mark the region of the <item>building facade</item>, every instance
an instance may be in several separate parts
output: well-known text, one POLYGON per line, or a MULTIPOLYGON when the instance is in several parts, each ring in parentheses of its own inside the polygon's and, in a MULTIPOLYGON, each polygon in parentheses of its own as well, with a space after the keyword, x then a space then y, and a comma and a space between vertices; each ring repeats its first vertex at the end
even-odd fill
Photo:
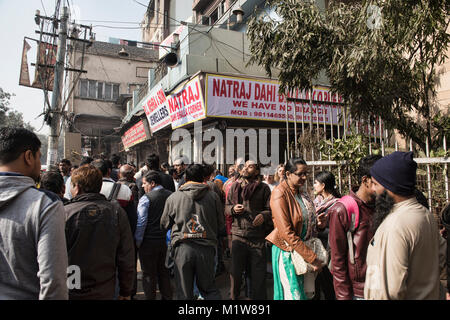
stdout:
MULTIPOLYGON (((255 14, 274 14, 264 1, 250 0, 224 0, 194 0, 192 6, 195 22, 181 24, 160 43, 172 47, 171 52, 177 55, 178 63, 169 67, 160 64, 161 75, 150 74, 148 95, 139 100, 123 120, 121 126, 121 135, 127 140, 125 132, 141 121, 148 126, 150 137, 140 143, 138 138, 129 151, 133 159, 142 159, 151 152, 159 153, 163 161, 172 161, 181 154, 192 163, 214 158, 218 168, 225 170, 230 163, 229 159, 248 158, 253 156, 268 158, 274 144, 278 144, 277 158, 280 163, 293 155, 292 145, 299 133, 314 130, 323 130, 324 138, 340 138, 345 135, 352 121, 351 116, 345 113, 340 97, 330 94, 328 79, 324 76, 318 78, 313 92, 295 92, 290 101, 278 93, 277 70, 272 70, 272 79, 268 78, 263 67, 247 64, 250 57, 248 40, 245 33, 248 19, 255 14), (150 128, 161 120, 154 114, 163 111, 171 120, 162 127, 150 128), (189 143, 185 143, 186 148, 182 148, 183 140, 180 136, 183 130, 190 138, 189 143), (239 140, 237 136, 228 134, 232 132, 247 136, 244 140, 239 140), (218 145, 209 144, 217 135, 218 145), (277 136, 274 141, 269 130, 277 136), (244 147, 244 154, 237 149, 244 147), (192 93, 195 99, 189 98, 192 93)), ((382 119, 370 124, 357 123, 358 130, 366 133, 377 147, 382 148, 387 139, 382 119)), ((440 102, 446 103, 448 90, 443 83, 438 95, 440 102)), ((159 53, 160 63, 169 50, 160 46, 159 53)), ((327 160, 318 153, 308 160, 316 161, 327 160)), ((318 1, 320 6, 326 6, 328 1, 318 1)))
POLYGON ((192 22, 192 6, 193 0, 150 0, 146 12, 142 21, 142 42, 149 42, 160 43, 172 33, 177 27, 180 21, 192 22))
MULTIPOLYGON (((160 63, 161 76, 150 74, 148 95, 139 101, 123 120, 121 126, 121 133, 123 141, 131 141, 127 154, 130 160, 140 163, 150 153, 159 153, 161 159, 170 163, 178 156, 183 156, 189 162, 200 162, 206 160, 204 156, 215 163, 218 168, 224 170, 238 158, 247 159, 254 156, 259 157, 261 147, 270 153, 275 162, 283 162, 287 156, 285 142, 288 135, 293 135, 292 125, 294 121, 293 104, 287 106, 287 101, 282 102, 278 95, 277 70, 272 70, 273 79, 268 79, 265 70, 259 66, 247 65, 250 57, 248 40, 245 33, 247 20, 254 12, 255 7, 264 9, 265 1, 194 1, 192 7, 194 14, 194 23, 184 23, 179 25, 176 30, 161 42, 159 54, 161 63, 168 51, 167 46, 173 46, 171 52, 178 56, 178 64, 168 67, 160 63), (223 138, 221 143, 213 146, 202 138, 217 134, 223 138), (217 94, 217 86, 233 84, 232 92, 217 94), (252 93, 235 100, 241 88, 245 91, 246 85, 252 93), (286 129, 286 108, 289 108, 290 131, 286 129), (151 136, 140 139, 147 125, 151 136), (189 139, 185 141, 179 137, 180 132, 188 133, 189 139), (263 113, 266 103, 273 112, 263 113), (261 138, 255 143, 253 132, 261 138), (263 94, 255 92, 256 88, 264 90, 263 94), (192 93, 195 99, 187 99, 192 93), (157 118, 159 113, 167 116, 157 118), (247 139, 242 140, 242 135, 247 135, 247 139), (266 89, 270 91, 266 97, 266 89), (231 131, 238 135, 230 135, 231 131), (242 104, 241 108, 235 104, 242 104), (277 149, 270 149, 276 145, 277 149)), ((323 94, 327 90, 318 88, 317 93, 323 94)), ((304 116, 299 112, 297 118, 304 116)), ((330 94, 327 99, 332 99, 330 94)))
POLYGON ((80 155, 91 155, 102 154, 109 155, 120 152, 120 146, 121 140, 117 130, 121 123, 122 119, 127 113, 127 102, 131 99, 134 91, 146 86, 149 70, 154 68, 157 57, 157 51, 131 46, 127 46, 98 41, 94 41, 92 45, 86 49, 84 56, 82 54, 82 46, 76 46, 72 48, 69 62, 71 66, 88 71, 80 76, 75 72, 69 72, 69 87, 74 87, 73 92, 68 102, 67 111, 67 119, 65 131, 65 141, 64 156, 75 163, 79 162, 80 155), (118 55, 122 50, 122 56, 118 55))

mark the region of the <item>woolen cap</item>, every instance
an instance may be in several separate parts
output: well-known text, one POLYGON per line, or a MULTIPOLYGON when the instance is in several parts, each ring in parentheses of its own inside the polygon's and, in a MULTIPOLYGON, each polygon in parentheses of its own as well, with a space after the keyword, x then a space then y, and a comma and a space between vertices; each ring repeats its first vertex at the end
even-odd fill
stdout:
POLYGON ((384 187, 397 195, 406 196, 414 194, 416 182, 416 176, 417 164, 413 159, 413 152, 401 152, 397 151, 382 158, 374 163, 370 170, 370 174, 384 187))

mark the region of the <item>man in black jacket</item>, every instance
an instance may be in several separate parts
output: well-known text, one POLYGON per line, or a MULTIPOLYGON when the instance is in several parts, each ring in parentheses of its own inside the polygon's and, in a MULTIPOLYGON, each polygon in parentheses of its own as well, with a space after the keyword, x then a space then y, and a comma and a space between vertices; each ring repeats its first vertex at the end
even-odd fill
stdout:
POLYGON ((161 186, 161 178, 158 172, 150 171, 143 177, 143 187, 146 193, 140 200, 138 206, 138 222, 135 236, 136 244, 139 249, 139 257, 143 273, 143 288, 147 300, 155 300, 156 296, 156 285, 159 284, 159 289, 163 300, 172 300, 172 292, 169 271, 165 266, 167 247, 165 240, 166 236, 166 232, 160 228, 160 221, 167 198, 173 193, 161 186))
POLYGON ((69 264, 79 266, 81 273, 81 287, 69 290, 69 299, 79 300, 77 299, 92 300, 105 299, 110 300, 114 299, 115 293, 116 271, 118 276, 119 286, 119 299, 129 299, 133 288, 133 279, 135 274, 134 249, 133 239, 126 213, 117 202, 109 202, 100 192, 102 185, 102 173, 91 165, 86 165, 75 170, 71 177, 71 191, 74 198, 65 206, 66 218, 66 239, 68 252, 69 264))
MULTIPOLYGON (((157 171, 161 178, 161 184, 163 188, 172 192, 175 192, 175 185, 172 177, 165 173, 160 170, 160 163, 159 156, 155 154, 151 154, 151 155, 147 157, 146 162, 147 172, 150 171, 157 171)), ((142 185, 143 183, 143 176, 136 180, 136 185, 138 186, 139 190, 139 200, 145 193, 145 192, 142 185)))
POLYGON ((186 181, 185 173, 186 167, 184 157, 180 157, 174 161, 173 165, 177 173, 178 179, 179 179, 178 184, 178 188, 182 186, 186 181))

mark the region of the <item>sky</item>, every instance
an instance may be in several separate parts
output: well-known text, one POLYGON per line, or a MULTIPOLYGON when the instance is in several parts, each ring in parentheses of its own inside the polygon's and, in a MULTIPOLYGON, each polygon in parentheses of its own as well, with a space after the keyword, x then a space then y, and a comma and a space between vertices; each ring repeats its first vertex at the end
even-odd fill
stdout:
MULTIPOLYGON (((0 87, 5 91, 16 95, 10 99, 10 108, 23 113, 24 121, 30 123, 41 134, 47 134, 51 131, 48 126, 43 124, 43 116, 38 117, 44 107, 44 94, 42 90, 18 85, 24 36, 39 40, 39 34, 34 32, 39 29, 34 20, 36 9, 40 10, 40 15, 52 16, 54 13, 56 0, 0 0, 0 40, 2 44, 0 52, 0 87)), ((142 22, 146 8, 132 0, 61 0, 61 9, 63 4, 69 8, 71 13, 70 22, 75 19, 77 23, 93 26, 93 31, 96 35, 96 41, 108 41, 109 37, 141 41, 141 34, 138 23, 142 22), (114 23, 112 22, 128 22, 126 23, 114 23), (102 26, 115 27, 108 28, 102 26)), ((36 63, 36 53, 30 50, 28 54, 28 63, 36 63)), ((33 78, 33 66, 30 70, 30 78, 33 78)), ((148 4, 148 0, 139 0, 140 3, 148 4)), ((51 102, 51 91, 48 98, 51 102)))

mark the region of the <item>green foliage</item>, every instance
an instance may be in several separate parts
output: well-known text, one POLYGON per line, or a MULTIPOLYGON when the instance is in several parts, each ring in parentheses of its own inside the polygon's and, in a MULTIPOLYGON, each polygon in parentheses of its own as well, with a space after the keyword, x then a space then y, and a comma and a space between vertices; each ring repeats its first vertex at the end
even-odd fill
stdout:
POLYGON ((23 127, 32 131, 34 131, 34 129, 29 123, 25 123, 23 119, 23 114, 15 110, 11 110, 10 106, 10 98, 15 95, 5 92, 0 86, 0 127, 8 126, 13 127, 23 127))
MULTIPOLYGON (((353 134, 351 135, 347 135, 346 139, 334 139, 333 142, 330 140, 322 140, 319 144, 319 150, 324 154, 328 156, 331 160, 344 163, 345 162, 347 168, 346 173, 352 175, 355 173, 361 159, 369 154, 369 139, 365 136, 361 134, 353 134)), ((372 148, 372 154, 379 154, 381 150, 372 148)))
POLYGON ((390 0, 380 1, 353 1, 346 4, 340 1, 331 1, 328 9, 321 9, 312 1, 282 0, 271 0, 267 3, 274 8, 282 21, 275 21, 268 17, 253 17, 249 23, 248 34, 252 56, 250 62, 263 66, 270 76, 272 67, 279 69, 280 91, 287 92, 289 88, 309 89, 324 70, 330 82, 332 91, 340 94, 349 106, 353 118, 365 118, 369 115, 380 116, 388 129, 396 129, 403 135, 409 137, 424 150, 426 137, 430 141, 431 150, 439 147, 443 135, 449 136, 450 121, 448 115, 439 114, 436 102, 436 65, 444 62, 450 38, 447 31, 450 9, 450 1, 411 0, 407 1, 390 0), (371 21, 372 16, 368 14, 371 5, 377 5, 381 10, 381 28, 373 28, 371 21))

